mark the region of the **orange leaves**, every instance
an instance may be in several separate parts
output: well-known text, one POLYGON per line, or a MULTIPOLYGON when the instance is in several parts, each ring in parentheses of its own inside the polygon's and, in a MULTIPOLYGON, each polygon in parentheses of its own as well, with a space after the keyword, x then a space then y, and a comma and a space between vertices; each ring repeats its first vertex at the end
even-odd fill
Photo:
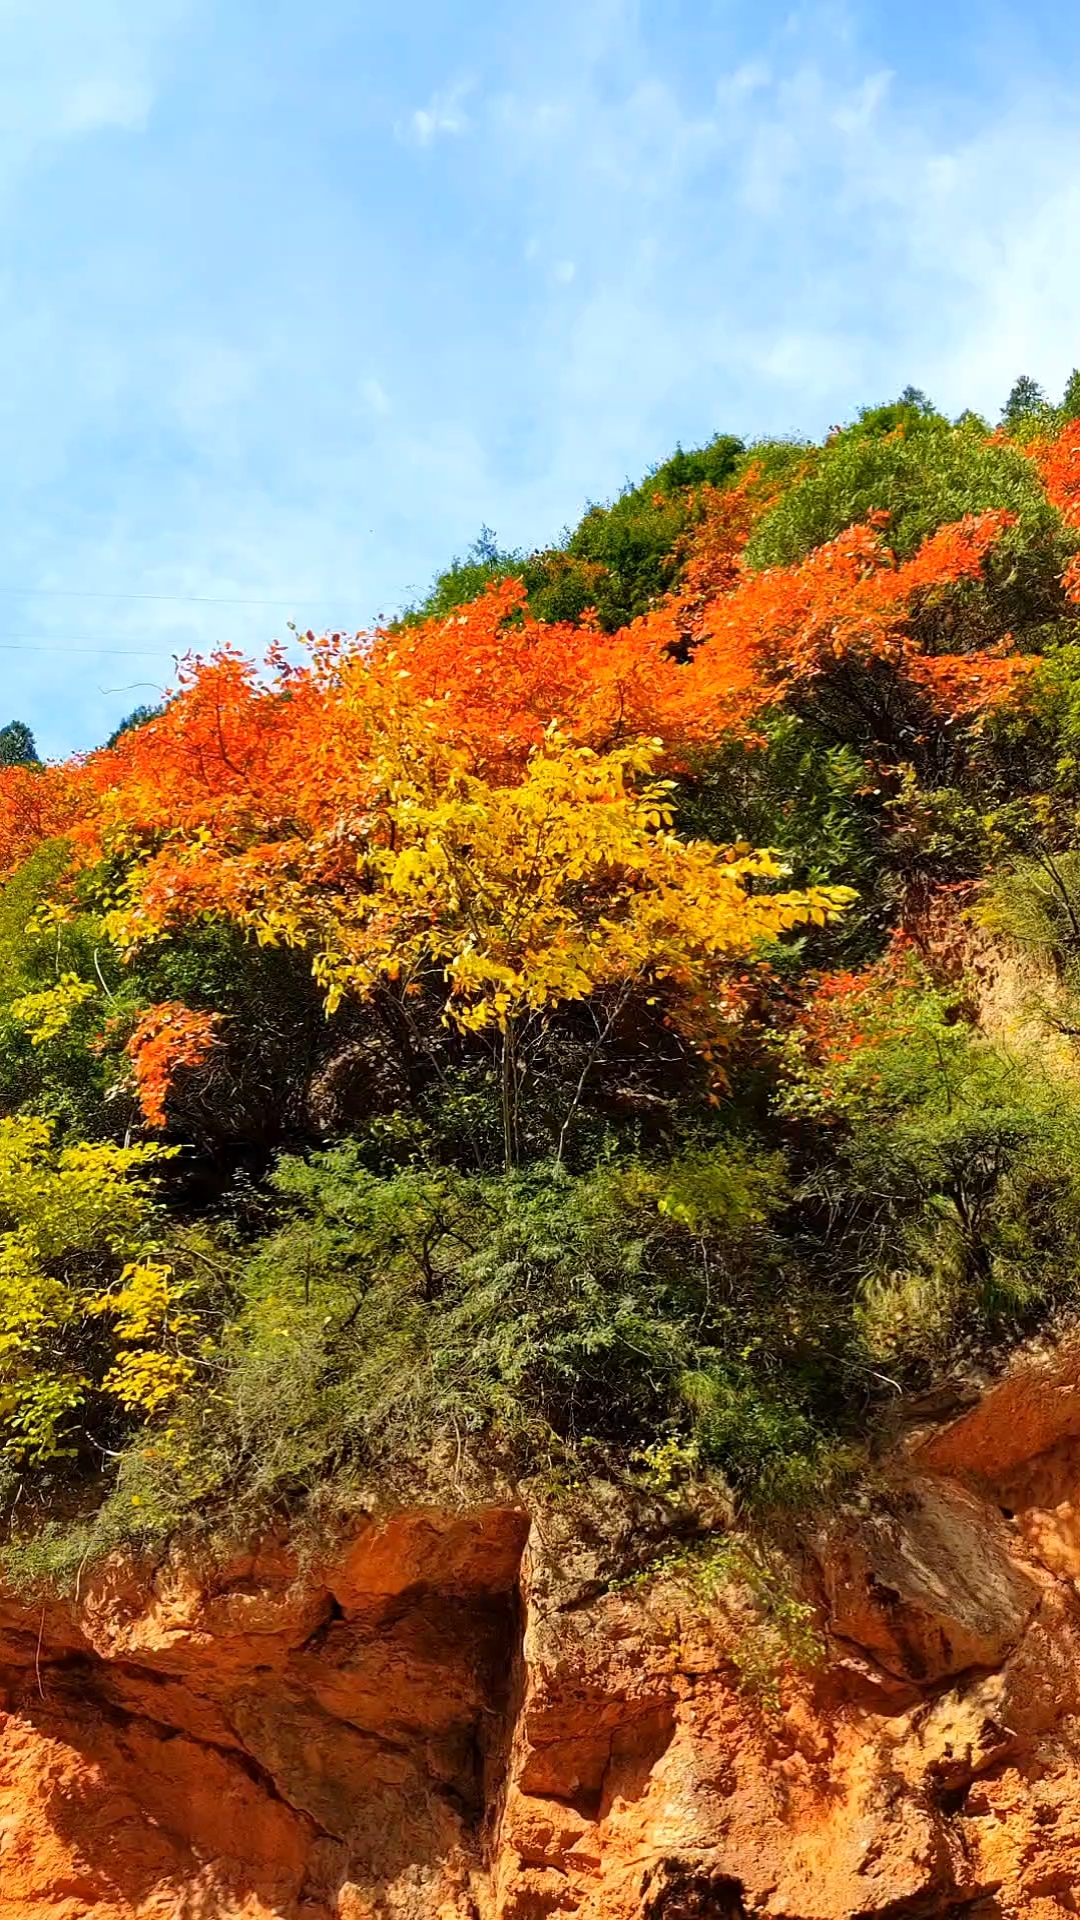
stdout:
MULTIPOLYGON (((953 716, 969 718, 1007 692, 1024 666, 992 655, 927 660, 914 633, 912 616, 939 592, 977 577, 1010 516, 991 511, 938 530, 909 562, 899 564, 887 543, 884 515, 850 529, 794 566, 750 573, 740 556, 750 527, 770 496, 753 469, 734 488, 703 490, 681 591, 612 636, 591 625, 533 619, 520 581, 501 581, 452 614, 394 633, 312 640, 302 667, 272 655, 266 673, 228 649, 187 667, 163 713, 104 751, 59 769, 13 768, 0 777, 0 865, 10 867, 44 837, 67 831, 84 863, 110 852, 127 874, 127 891, 107 925, 124 949, 202 916, 220 914, 268 939, 307 944, 314 925, 331 925, 371 880, 370 864, 407 831, 399 817, 411 793, 455 805, 468 779, 518 791, 554 725, 567 746, 603 756, 643 741, 670 764, 734 731, 746 734, 763 708, 816 677, 869 660, 889 662, 953 716)), ((154 1111, 161 1111, 167 1067, 207 1041, 173 1009, 137 1034, 132 1057, 154 1111)))
POLYGON ((907 596, 919 592, 932 593, 961 582, 980 579, 988 555, 1007 528, 1015 523, 1016 514, 1006 509, 989 509, 980 513, 967 515, 959 521, 943 525, 925 539, 914 556, 896 570, 897 584, 907 596))
MULTIPOLYGON (((1051 504, 1058 510, 1069 527, 1080 532, 1080 420, 1070 420, 1054 439, 1037 441, 1031 452, 1051 504)), ((1080 601, 1080 555, 1076 555, 1066 566, 1063 576, 1063 583, 1067 596, 1074 601, 1080 601)))
POLYGON ((926 656, 909 661, 908 671, 912 679, 928 693, 937 707, 955 719, 970 719, 999 706, 1011 698, 1038 663, 1036 656, 1006 656, 989 652, 976 652, 966 655, 926 656))
POLYGON ((269 685, 261 683, 254 664, 228 649, 184 666, 178 691, 159 717, 121 737, 114 750, 94 756, 89 764, 106 786, 101 817, 111 828, 153 831, 165 823, 173 830, 192 831, 204 824, 211 804, 216 823, 266 821, 286 809, 311 745, 304 737, 312 689, 311 674, 293 672, 272 658, 273 677, 269 685))
POLYGON ((79 816, 84 804, 85 775, 77 762, 62 767, 21 765, 0 768, 0 878, 8 874, 42 843, 65 833, 79 816))
POLYGON ((1054 439, 1037 441, 1031 450, 1048 498, 1070 526, 1080 526, 1080 420, 1070 420, 1054 439))
POLYGON ((917 960, 903 936, 896 939, 882 959, 861 971, 841 970, 819 975, 813 992, 798 1021, 806 1042, 822 1065, 843 1066, 864 1049, 880 1045, 883 1039, 901 1037, 909 1030, 912 995, 920 989, 917 960))
POLYGON ((738 483, 721 488, 705 484, 697 493, 699 518, 681 542, 685 557, 677 599, 683 610, 699 609, 722 593, 732 590, 740 580, 739 560, 756 523, 777 499, 777 488, 764 478, 760 464, 752 464, 738 483))
POLYGON ((216 1043, 218 1015, 192 1011, 178 1002, 165 1002, 150 1008, 141 1016, 127 1044, 126 1050, 131 1060, 137 1093, 144 1116, 149 1125, 159 1127, 166 1123, 165 1102, 177 1068, 202 1066, 216 1043))
POLYGON ((716 599, 703 615, 704 638, 688 670, 685 708, 688 720, 695 711, 699 721, 721 713, 733 698, 760 705, 845 661, 885 660, 905 669, 920 653, 910 631, 910 615, 927 598, 961 581, 979 578, 986 556, 1012 517, 996 509, 937 530, 909 562, 898 564, 878 525, 855 525, 795 566, 743 575, 733 591, 716 599))
POLYGON ((593 626, 540 622, 527 613, 523 583, 512 579, 494 584, 476 601, 445 619, 432 620, 400 633, 377 636, 370 654, 343 659, 340 670, 342 690, 355 691, 373 675, 407 675, 409 698, 435 702, 440 728, 448 737, 473 748, 479 763, 495 771, 520 765, 554 721, 570 731, 579 742, 602 749, 655 728, 656 716, 679 670, 665 650, 669 634, 639 620, 611 636, 593 626))
MULTIPOLYGON (((959 582, 977 579, 1011 515, 993 510, 939 529, 907 563, 896 563, 881 523, 853 527, 794 567, 749 573, 739 557, 760 501, 754 498, 752 474, 740 488, 710 492, 703 521, 694 533, 683 587, 658 608, 611 636, 587 626, 538 623, 528 615, 520 582, 502 582, 449 618, 376 640, 371 653, 342 661, 343 681, 349 684, 391 667, 408 678, 410 696, 434 701, 446 737, 471 744, 481 763, 509 777, 554 720, 577 740, 601 750, 638 735, 658 736, 674 754, 750 724, 758 711, 798 684, 847 660, 884 659, 904 669, 920 654, 911 632, 912 611, 959 582)), ((987 671, 953 676, 965 699, 953 711, 975 711, 979 684, 997 697, 1008 675, 987 671)), ((949 700, 949 677, 928 675, 923 683, 949 700)))

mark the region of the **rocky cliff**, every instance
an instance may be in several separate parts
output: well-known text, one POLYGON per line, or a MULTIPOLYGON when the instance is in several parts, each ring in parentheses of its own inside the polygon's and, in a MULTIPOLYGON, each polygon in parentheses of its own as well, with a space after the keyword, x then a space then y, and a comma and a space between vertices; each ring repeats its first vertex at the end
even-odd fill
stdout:
POLYGON ((244 1920, 451 1920, 696 1920, 707 1915, 843 1920, 964 1913, 1043 1920, 1080 1911, 1080 1414, 1080 1345, 1025 1361, 951 1425, 910 1432, 867 1497, 807 1539, 803 1576, 824 1621, 830 1660, 812 1679, 783 1678, 777 1699, 757 1703, 740 1688, 728 1635, 671 1577, 626 1587, 612 1577, 645 1550, 658 1515, 604 1494, 534 1512, 506 1501, 455 1514, 422 1508, 362 1524, 334 1557, 308 1567, 280 1540, 211 1567, 175 1551, 154 1567, 108 1564, 68 1603, 6 1599, 0 1614, 0 1920, 167 1920, 244 1916, 244 1920))

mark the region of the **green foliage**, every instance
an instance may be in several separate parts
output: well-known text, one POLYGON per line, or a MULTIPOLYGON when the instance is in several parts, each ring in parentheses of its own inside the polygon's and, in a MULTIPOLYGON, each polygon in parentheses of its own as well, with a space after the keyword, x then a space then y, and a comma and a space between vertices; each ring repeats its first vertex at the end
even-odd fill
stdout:
POLYGON ((677 815, 680 830, 724 846, 742 841, 775 848, 790 865, 793 885, 844 883, 863 889, 879 858, 881 797, 862 757, 852 747, 825 742, 810 723, 782 708, 764 714, 755 738, 731 741, 698 764, 679 790, 677 815))
POLYGON ((888 850, 888 792, 880 777, 853 746, 827 741, 810 721, 780 708, 765 713, 752 739, 732 739, 697 764, 678 786, 677 819, 680 831, 725 846, 741 842, 773 848, 788 866, 792 886, 843 884, 856 888, 860 910, 829 927, 813 931, 807 939, 777 950, 773 962, 782 968, 797 962, 819 965, 873 955, 880 944, 881 932, 896 904, 896 864, 888 850))
POLYGON ((16 720, 0 728, 0 767, 39 763, 34 735, 26 723, 16 720))
POLYGON ((1073 369, 1066 386, 1060 410, 1063 422, 1074 419, 1080 418, 1080 369, 1073 369))
POLYGON ((1001 758, 1009 763, 1014 784, 1026 787, 1050 788, 1074 796, 1080 793, 1080 645, 1072 636, 1072 622, 1067 624, 1055 644, 1049 645, 1028 677, 1016 701, 995 718, 991 732, 999 745, 1001 758))
POLYGON ((745 450, 742 442, 719 434, 702 449, 688 453, 680 449, 635 487, 628 488, 609 506, 590 506, 565 545, 571 559, 605 571, 597 579, 594 602, 603 628, 613 630, 646 611, 673 583, 678 572, 678 538, 692 522, 693 490, 703 484, 720 485, 732 477, 745 450))
POLYGON ((799 1588, 789 1562, 748 1535, 734 1535, 687 1556, 671 1569, 705 1605, 726 1613, 732 1632, 732 1654, 743 1688, 773 1711, 780 1707, 780 1678, 787 1667, 806 1672, 822 1666, 828 1654, 814 1609, 799 1588))
POLYGON ((699 450, 680 449, 608 505, 590 505, 575 529, 567 532, 561 546, 527 555, 500 550, 492 531, 485 527, 467 555, 437 576, 427 596, 402 616, 408 622, 443 616, 478 596, 489 583, 509 577, 523 577, 534 616, 546 620, 578 621, 587 608, 596 608, 602 628, 612 631, 648 609, 674 583, 679 567, 678 541, 693 519, 695 490, 706 484, 718 487, 733 477, 746 450, 740 440, 719 434, 699 450))
POLYGON ((1027 374, 1018 377, 1011 390, 1001 415, 1001 424, 1009 434, 1023 436, 1049 423, 1052 417, 1051 406, 1041 386, 1027 374))
POLYGON ((899 789, 884 803, 890 826, 884 850, 890 865, 906 875, 924 881, 954 883, 980 876, 1002 844, 1004 830, 997 811, 984 812, 964 793, 955 787, 921 788, 911 766, 899 768, 899 789))
POLYGON ((95 915, 57 906, 69 864, 69 852, 63 841, 44 844, 0 889, 0 1111, 46 1115, 82 1138, 99 1138, 131 1123, 132 1105, 109 1102, 116 1069, 93 1044, 106 1018, 122 1004, 121 974, 95 915), (35 1004, 53 1017, 35 1021, 35 1004))
POLYGON ((493 531, 485 526, 463 559, 455 556, 448 567, 436 576, 426 596, 419 602, 406 608, 402 616, 403 623, 412 624, 432 618, 445 618, 457 608, 477 598, 488 585, 503 579, 521 575, 525 557, 519 552, 500 550, 493 531))
POLYGON ((754 567, 789 565, 875 511, 889 513, 888 537, 899 557, 907 559, 938 526, 990 508, 1004 508, 1018 517, 999 545, 990 567, 989 608, 983 602, 984 589, 972 589, 966 598, 979 610, 979 623, 998 633, 1048 620, 1063 611, 1058 578, 1073 543, 1043 493, 1032 465, 1015 446, 987 440, 981 423, 962 421, 952 425, 933 410, 903 402, 864 413, 854 425, 832 436, 804 477, 794 482, 754 530, 746 557, 754 567))
POLYGON ((240 1312, 222 1337, 215 1387, 172 1418, 164 1472, 176 1449, 189 1479, 255 1504, 315 1492, 335 1479, 478 1446, 533 1465, 587 1455, 625 1461, 630 1450, 681 1436, 702 1471, 718 1471, 748 1495, 774 1500, 801 1474, 801 1491, 821 1478, 824 1354, 834 1315, 793 1292, 776 1263, 770 1223, 785 1190, 777 1160, 727 1142, 653 1170, 637 1162, 575 1178, 556 1166, 482 1179, 413 1167, 382 1177, 368 1173, 351 1145, 303 1162, 285 1159, 274 1179, 290 1218, 239 1264, 240 1312))
POLYGON ((663 1591, 671 1586, 681 1590, 711 1626, 719 1626, 724 1646, 736 1669, 742 1688, 770 1712, 781 1706, 780 1684, 786 1670, 810 1672, 822 1665, 828 1655, 815 1610, 801 1590, 791 1563, 779 1550, 748 1533, 735 1532, 720 1538, 708 1537, 687 1547, 677 1547, 658 1557, 622 1585, 663 1591))
POLYGON ((1053 959, 1068 983, 1080 985, 1080 851, 1069 849, 1057 852, 1044 849, 1035 857, 1015 861, 1010 868, 998 874, 981 902, 979 917, 985 926, 1053 959))
POLYGON ((113 748, 125 734, 140 727, 161 716, 165 710, 164 705, 141 704, 123 718, 107 739, 106 748, 113 748))
POLYGON ((1006 1051, 971 1032, 955 998, 911 985, 893 999, 878 1028, 860 1011, 860 1044, 792 1079, 788 1110, 814 1117, 834 1134, 832 1153, 818 1155, 797 1193, 810 1218, 828 1217, 834 1273, 852 1287, 858 1325, 869 1359, 906 1378, 926 1380, 947 1358, 1020 1333, 1074 1298, 1080 1259, 1080 1167, 1073 1149, 1080 1118, 1080 1097, 1028 1051, 1006 1051))

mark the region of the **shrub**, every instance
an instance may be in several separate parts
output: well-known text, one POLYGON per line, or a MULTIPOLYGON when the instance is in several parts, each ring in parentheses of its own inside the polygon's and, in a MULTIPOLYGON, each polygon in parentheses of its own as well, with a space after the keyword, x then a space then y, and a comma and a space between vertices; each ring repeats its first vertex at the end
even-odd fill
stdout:
POLYGON ((115 1432, 117 1411, 153 1416, 189 1384, 195 1370, 184 1344, 196 1326, 170 1268, 156 1256, 146 1178, 162 1155, 154 1146, 120 1148, 107 1144, 57 1147, 45 1121, 7 1118, 0 1122, 0 1450, 10 1459, 33 1467, 85 1446, 91 1433, 115 1432))
MULTIPOLYGON (((880 512, 888 515, 888 539, 901 559, 910 559, 925 538, 939 527, 992 508, 1008 509, 1017 519, 992 558, 988 586, 967 589, 965 620, 975 646, 990 636, 1037 626, 1064 611, 1059 576, 1075 543, 1044 494, 1034 468, 1018 447, 987 437, 983 424, 969 420, 953 425, 935 412, 905 408, 894 424, 895 409, 875 409, 828 442, 807 474, 789 487, 753 532, 747 548, 747 562, 757 568, 791 565, 850 526, 880 512)), ((954 609, 948 651, 957 651, 955 627, 960 616, 954 609)))
POLYGON ((153 1440, 160 1474, 243 1505, 298 1498, 373 1471, 421 1476, 442 1447, 499 1455, 517 1471, 599 1457, 629 1470, 636 1452, 677 1440, 702 1471, 720 1471, 748 1499, 805 1495, 820 1468, 831 1401, 823 1349, 836 1350, 836 1314, 807 1295, 779 1265, 771 1222, 786 1193, 779 1158, 727 1142, 696 1150, 666 1166, 624 1165, 577 1178, 552 1165, 485 1179, 411 1166, 387 1177, 368 1174, 353 1145, 282 1165, 274 1179, 289 1219, 238 1264, 240 1310, 216 1350, 214 1385, 170 1418, 171 1441, 153 1440))
POLYGON ((834 1133, 831 1152, 820 1147, 796 1192, 805 1213, 803 1231, 821 1235, 838 1284, 845 1269, 868 1359, 906 1377, 923 1379, 945 1360, 1016 1335, 1074 1297, 1080 1252, 1080 1169, 1073 1148, 1080 1112, 1075 1094, 1034 1057, 1004 1052, 962 1023, 956 998, 926 990, 915 967, 890 994, 880 982, 851 986, 811 1042, 815 1060, 796 1074, 787 1098, 789 1107, 834 1133))

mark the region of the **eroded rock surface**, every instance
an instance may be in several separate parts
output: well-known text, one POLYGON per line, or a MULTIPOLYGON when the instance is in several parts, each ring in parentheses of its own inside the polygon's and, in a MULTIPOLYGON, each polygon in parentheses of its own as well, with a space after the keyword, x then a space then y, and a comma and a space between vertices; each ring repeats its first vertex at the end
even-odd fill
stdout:
POLYGON ((1047 1920, 1080 1910, 1080 1345, 1032 1357, 947 1427, 910 1433, 865 1511, 842 1514, 807 1544, 806 1587, 819 1601, 831 1659, 811 1681, 785 1676, 776 1702, 758 1704, 740 1689, 727 1628, 671 1579, 631 1588, 614 1581, 632 1549, 644 1560, 663 1537, 665 1516, 597 1488, 581 1510, 495 1504, 459 1514, 420 1510, 363 1521, 332 1561, 303 1567, 282 1540, 211 1568, 175 1552, 155 1567, 105 1566, 70 1605, 0 1601, 0 1920, 500 1920, 736 1920, 900 1920, 956 1913, 1047 1920))

